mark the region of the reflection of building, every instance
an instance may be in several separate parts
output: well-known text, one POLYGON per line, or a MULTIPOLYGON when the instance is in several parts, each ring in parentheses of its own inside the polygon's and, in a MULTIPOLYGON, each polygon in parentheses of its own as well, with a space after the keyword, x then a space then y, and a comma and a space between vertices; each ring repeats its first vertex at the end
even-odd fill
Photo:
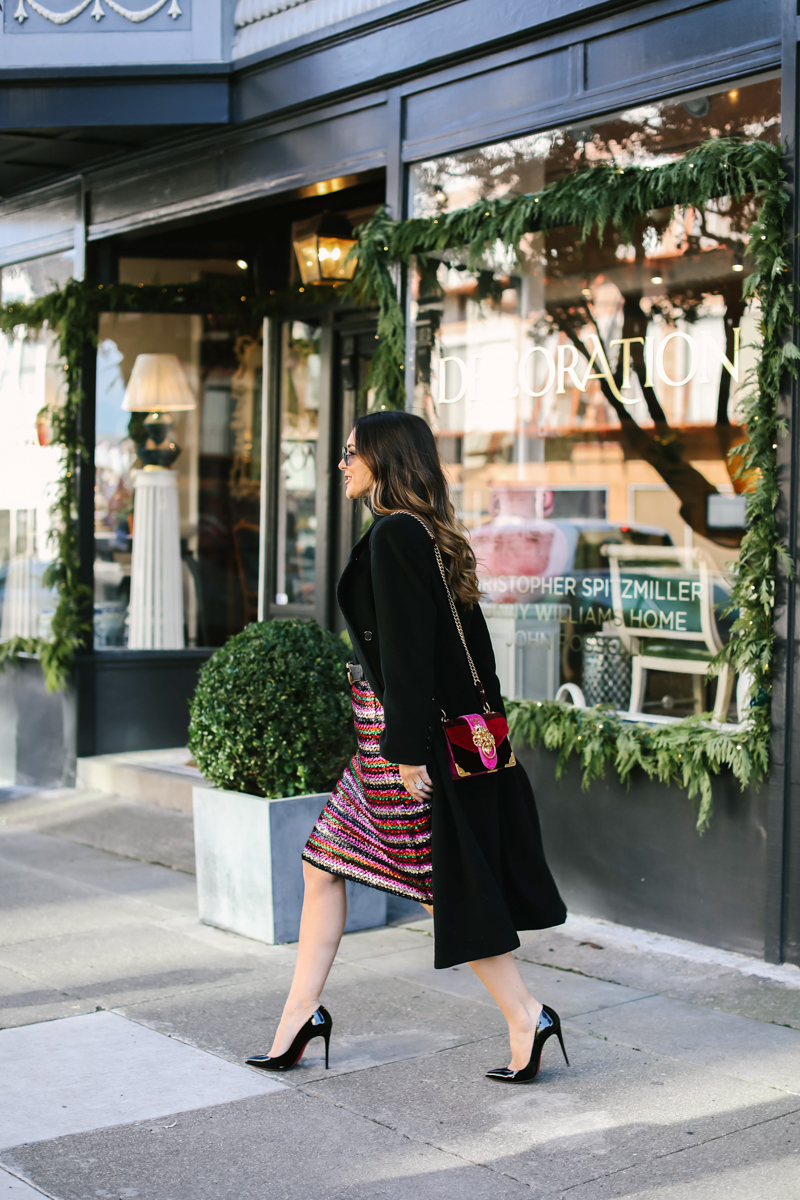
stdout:
MULTIPOLYGON (((794 76, 780 95, 779 68, 796 52, 778 0, 591 5, 565 0, 552 21, 541 5, 492 6, 476 0, 431 3, 304 0, 279 13, 272 5, 181 2, 179 18, 160 10, 138 24, 109 13, 98 23, 87 9, 59 26, 26 5, 24 21, 5 5, 0 62, 29 125, 3 129, 0 234, 3 298, 38 296, 73 272, 96 285, 207 281, 243 296, 301 286, 291 240, 326 210, 356 223, 385 202, 393 213, 438 213, 486 197, 536 190, 569 172, 613 157, 619 164, 664 162, 711 136, 776 138, 780 130, 794 138, 794 76), (51 71, 59 87, 42 86, 51 71)), ((615 529, 704 547, 719 566, 737 553, 737 505, 710 505, 708 496, 736 499, 725 461, 738 436, 736 399, 750 365, 757 317, 741 305, 747 202, 673 220, 660 210, 631 246, 612 235, 579 248, 574 229, 526 237, 522 262, 488 261, 499 282, 491 301, 479 300, 479 281, 455 267, 434 280, 409 281, 412 323, 406 370, 415 402, 434 424, 466 525, 477 529, 495 519, 492 498, 528 489, 539 523, 551 522, 571 546, 575 605, 557 596, 558 659, 545 661, 551 680, 578 677, 583 630, 608 619, 607 570, 600 548, 615 529), (668 478, 667 459, 679 452, 685 472, 668 478)), ((336 464, 362 395, 376 334, 373 317, 343 305, 309 308, 307 288, 301 307, 261 329, 205 313, 103 315, 97 379, 88 378, 84 426, 95 458, 97 492, 84 486, 80 524, 84 579, 95 587, 95 642, 80 664, 80 744, 83 754, 177 742, 185 737, 185 703, 203 658, 252 617, 310 616, 337 628, 333 586, 364 518, 341 500, 336 464), (133 540, 132 482, 138 426, 120 421, 118 399, 138 353, 177 354, 198 404, 175 418, 185 650, 131 651, 125 644, 133 540)), ((40 405, 58 394, 53 348, 22 339, 0 349, 0 582, 16 554, 30 565, 30 596, 39 563, 46 561, 47 489, 58 455, 31 433, 40 405), (24 415, 25 468, 12 456, 5 430, 24 415), (18 530, 36 510, 36 562, 18 530), (27 408, 15 398, 36 378, 27 408)), ((656 709, 666 693, 681 708, 680 682, 663 680, 646 701, 656 709)), ((531 626, 519 630, 549 654, 554 632, 531 626)), ((776 774, 774 796, 792 792, 776 774)))

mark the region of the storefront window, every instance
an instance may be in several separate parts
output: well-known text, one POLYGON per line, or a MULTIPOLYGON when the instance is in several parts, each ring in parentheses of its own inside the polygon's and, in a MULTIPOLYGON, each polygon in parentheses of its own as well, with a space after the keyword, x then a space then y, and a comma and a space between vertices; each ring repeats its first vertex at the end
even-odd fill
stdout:
MULTIPOLYGON (((261 477, 262 347, 260 338, 240 328, 235 318, 205 315, 119 313, 100 316, 97 366, 95 557, 95 648, 180 648, 184 646, 217 646, 257 617, 261 477), (164 398, 171 387, 175 407, 164 398), (164 538, 173 548, 165 558, 164 538), (146 405, 152 400, 158 420, 146 405), (162 401, 154 401, 158 385, 162 401)), ((159 263, 159 269, 167 274, 170 264, 159 263)))
POLYGON ((276 579, 275 604, 313 606, 315 602, 315 568, 317 545, 317 457, 321 367, 319 325, 289 320, 282 325, 280 389, 280 459, 278 473, 276 579))
MULTIPOLYGON (((0 425, 4 433, 0 447, 0 642, 16 637, 47 637, 56 600, 52 591, 44 586, 43 575, 54 554, 48 539, 51 526, 50 508, 55 498, 53 489, 60 472, 61 447, 50 444, 50 423, 47 413, 63 401, 64 377, 54 336, 46 330, 35 338, 19 327, 13 340, 0 336, 0 425)), ((72 275, 72 255, 52 255, 1 269, 1 303, 29 302, 65 284, 72 275)))
MULTIPOLYGON (((729 592, 726 568, 736 556, 744 525, 743 481, 734 480, 728 452, 743 440, 737 405, 757 353, 758 317, 741 299, 752 205, 724 200, 671 219, 668 211, 651 212, 630 244, 612 232, 579 245, 577 229, 565 228, 525 237, 517 264, 498 251, 487 256, 482 273, 472 274, 457 264, 412 277, 413 335, 416 343, 415 408, 428 417, 449 467, 456 506, 472 535, 504 692, 511 697, 552 698, 564 683, 581 689, 588 704, 603 701, 667 716, 711 706, 701 668, 725 638, 727 624, 716 608, 729 592), (637 694, 635 660, 647 657, 646 688, 637 694)), ((764 79, 724 91, 651 105, 576 128, 556 130, 423 163, 412 170, 412 212, 426 216, 511 192, 535 191, 570 171, 600 162, 657 166, 713 135, 776 138, 780 98, 778 79, 764 79)))

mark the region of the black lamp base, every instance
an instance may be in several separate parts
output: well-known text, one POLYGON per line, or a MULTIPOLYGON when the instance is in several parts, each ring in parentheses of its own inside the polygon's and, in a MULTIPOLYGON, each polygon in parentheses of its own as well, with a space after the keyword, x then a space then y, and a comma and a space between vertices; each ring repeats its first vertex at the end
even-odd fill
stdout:
POLYGON ((144 466, 168 468, 175 462, 182 450, 172 438, 172 422, 167 413, 153 413, 144 421, 144 437, 137 447, 137 453, 144 466))

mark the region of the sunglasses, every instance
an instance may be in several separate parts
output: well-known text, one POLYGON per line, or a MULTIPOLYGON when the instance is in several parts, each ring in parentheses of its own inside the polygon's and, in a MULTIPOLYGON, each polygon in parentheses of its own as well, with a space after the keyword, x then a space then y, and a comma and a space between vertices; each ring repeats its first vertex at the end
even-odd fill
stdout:
POLYGON ((345 464, 345 466, 349 466, 350 460, 355 457, 358 457, 357 451, 351 450, 346 446, 342 446, 341 457, 345 464))

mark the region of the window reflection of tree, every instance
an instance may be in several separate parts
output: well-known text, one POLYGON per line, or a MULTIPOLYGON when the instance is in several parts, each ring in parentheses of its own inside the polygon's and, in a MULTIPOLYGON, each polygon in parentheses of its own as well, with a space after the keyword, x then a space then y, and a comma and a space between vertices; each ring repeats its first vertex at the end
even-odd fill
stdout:
MULTIPOLYGON (((709 312, 709 300, 722 310, 726 358, 735 360, 734 335, 747 311, 740 289, 747 228, 753 218, 752 205, 720 202, 702 213, 692 212, 684 230, 682 254, 690 269, 674 280, 658 269, 659 244, 668 234, 668 210, 649 214, 631 248, 620 245, 619 238, 607 233, 602 245, 595 236, 578 248, 575 229, 556 230, 528 240, 528 268, 536 257, 547 286, 543 312, 528 330, 534 344, 542 345, 552 334, 570 343, 587 363, 587 334, 598 336, 619 391, 623 368, 622 353, 611 352, 611 339, 645 337, 650 323, 656 320, 671 328, 690 327, 709 312), (620 294, 615 333, 604 332, 600 298, 588 285, 614 267, 620 294), (642 282, 642 275, 664 274, 666 286, 656 298, 642 282), (623 259, 635 268, 626 274, 617 269, 623 259)), ((569 173, 603 163, 647 166, 678 158, 709 137, 733 136, 773 140, 779 132, 780 79, 768 78, 704 96, 646 105, 596 122, 535 134, 423 163, 415 167, 414 213, 426 216, 504 194, 536 191, 569 173)), ((707 529, 705 500, 719 489, 691 464, 691 439, 681 418, 670 418, 646 378, 643 346, 632 342, 630 366, 643 402, 630 408, 621 403, 606 379, 588 381, 587 390, 566 397, 556 416, 564 431, 615 426, 626 454, 646 460, 681 500, 681 518, 696 532, 721 545, 737 546, 738 533, 707 529)), ((731 473, 727 454, 744 436, 730 419, 731 375, 720 371, 714 430, 717 454, 731 473)), ((473 284, 471 294, 500 309, 503 292, 514 279, 490 261, 473 284)), ((433 336, 442 318, 435 307, 425 310, 426 297, 436 304, 443 294, 429 277, 420 281, 420 319, 433 336)), ((427 346, 418 347, 418 379, 428 383, 427 346)), ((541 425, 544 405, 536 399, 533 422, 541 425)), ((434 400, 426 394, 425 401, 435 424, 434 400)))
MULTIPOLYGON (((560 229, 547 233, 545 321, 567 339, 587 362, 591 354, 590 335, 598 340, 607 362, 612 365, 616 391, 623 387, 624 361, 621 351, 614 354, 608 336, 603 334, 597 308, 596 284, 613 272, 620 303, 615 339, 645 339, 655 318, 675 329, 679 322, 690 327, 708 312, 710 297, 720 297, 724 305, 725 354, 730 361, 735 359, 734 330, 740 328, 747 305, 742 297, 741 275, 731 273, 732 264, 746 246, 745 233, 754 216, 751 204, 729 204, 723 233, 709 231, 709 214, 689 214, 689 230, 681 247, 683 253, 663 260, 664 293, 646 298, 646 282, 654 271, 661 277, 658 250, 668 234, 668 212, 652 213, 633 243, 633 258, 620 270, 619 237, 607 234, 603 243, 594 235, 578 248, 575 229, 560 229), (656 254, 646 254, 648 232, 657 236, 656 254), (683 281, 672 267, 687 263, 683 281), (706 255, 713 256, 713 268, 700 262, 706 255), (564 285, 562 298, 550 299, 561 290, 558 285, 564 285)), ((737 546, 739 534, 707 529, 706 497, 719 491, 689 460, 686 431, 671 423, 654 387, 648 383, 643 341, 630 344, 630 369, 652 425, 649 429, 637 419, 636 406, 620 402, 607 378, 593 381, 618 420, 624 448, 648 462, 681 500, 680 517, 696 532, 722 545, 737 546)), ((731 374, 722 368, 719 379, 715 425, 719 456, 732 471, 726 452, 742 438, 742 431, 730 421, 731 374)))

